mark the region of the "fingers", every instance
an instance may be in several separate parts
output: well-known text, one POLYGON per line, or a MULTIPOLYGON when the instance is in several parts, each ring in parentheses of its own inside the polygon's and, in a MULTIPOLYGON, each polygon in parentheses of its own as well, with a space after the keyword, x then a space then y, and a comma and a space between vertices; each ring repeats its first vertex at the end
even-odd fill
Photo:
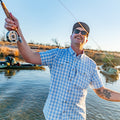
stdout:
POLYGON ((15 29, 13 28, 18 27, 14 24, 8 24, 6 21, 4 26, 6 27, 4 28, 8 28, 15 29))
POLYGON ((11 31, 9 30, 13 30, 17 31, 18 26, 16 25, 14 21, 13 21, 8 18, 5 19, 5 23, 4 27, 8 30, 11 31))
POLYGON ((4 27, 8 30, 10 31, 11 30, 15 30, 17 33, 17 31, 19 27, 19 23, 17 19, 18 18, 15 18, 12 14, 11 12, 10 15, 12 19, 7 18, 5 19, 5 23, 4 27))
POLYGON ((7 19, 6 17, 5 22, 10 24, 14 24, 16 23, 12 20, 8 18, 7 19))

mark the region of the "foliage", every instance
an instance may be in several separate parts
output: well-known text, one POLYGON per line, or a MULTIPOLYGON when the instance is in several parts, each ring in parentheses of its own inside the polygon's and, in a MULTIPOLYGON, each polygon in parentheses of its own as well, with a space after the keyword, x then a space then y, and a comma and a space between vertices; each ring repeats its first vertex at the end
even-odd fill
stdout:
POLYGON ((57 47, 60 47, 61 46, 57 39, 56 38, 51 40, 54 42, 57 47))
POLYGON ((103 60, 103 62, 107 63, 112 62, 112 61, 114 58, 114 56, 112 55, 106 55, 106 56, 103 60))
POLYGON ((14 48, 4 47, 5 46, 1 47, 0 48, 0 55, 1 57, 5 57, 9 55, 11 56, 18 57, 19 56, 19 52, 18 49, 14 48))

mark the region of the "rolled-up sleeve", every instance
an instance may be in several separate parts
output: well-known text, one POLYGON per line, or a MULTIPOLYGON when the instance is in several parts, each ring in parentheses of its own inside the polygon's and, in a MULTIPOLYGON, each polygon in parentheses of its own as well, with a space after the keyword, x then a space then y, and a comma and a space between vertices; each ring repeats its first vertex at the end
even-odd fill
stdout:
POLYGON ((100 74, 97 68, 98 67, 96 67, 93 72, 91 80, 90 86, 92 89, 96 89, 100 88, 104 86, 102 80, 100 76, 100 74))
POLYGON ((39 52, 41 58, 42 64, 40 65, 47 66, 51 67, 56 56, 56 54, 57 54, 59 49, 57 48, 55 49, 49 50, 45 52, 39 52))

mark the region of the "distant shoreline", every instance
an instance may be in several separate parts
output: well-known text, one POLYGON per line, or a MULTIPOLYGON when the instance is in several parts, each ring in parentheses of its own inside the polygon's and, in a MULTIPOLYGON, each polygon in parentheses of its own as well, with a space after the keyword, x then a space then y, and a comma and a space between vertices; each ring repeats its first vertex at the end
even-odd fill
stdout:
MULTIPOLYGON (((87 55, 91 58, 98 64, 102 64, 106 62, 109 62, 110 61, 116 65, 120 65, 120 52, 105 51, 95 50, 90 49, 86 49, 84 50, 86 55, 87 55)), ((16 43, 13 43, 0 41, 0 58, 3 58, 7 56, 11 56, 16 57, 23 60, 22 56, 21 56, 17 47, 16 43)), ((54 46, 46 45, 38 44, 28 43, 28 44, 32 50, 37 52, 44 51, 57 48, 63 49, 65 47, 54 46)))

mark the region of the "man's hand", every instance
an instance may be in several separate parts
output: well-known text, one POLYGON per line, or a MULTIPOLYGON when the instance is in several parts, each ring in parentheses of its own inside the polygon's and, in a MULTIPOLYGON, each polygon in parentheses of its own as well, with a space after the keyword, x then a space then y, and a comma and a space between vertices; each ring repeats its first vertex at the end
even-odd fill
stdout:
POLYGON ((96 94, 101 98, 105 100, 116 102, 120 102, 120 93, 116 92, 106 88, 102 87, 101 88, 95 89, 93 89, 96 94))
POLYGON ((12 19, 7 18, 5 19, 5 23, 4 27, 9 31, 14 30, 19 34, 20 30, 19 23, 17 19, 18 18, 15 18, 12 14, 11 12, 10 15, 12 19))

